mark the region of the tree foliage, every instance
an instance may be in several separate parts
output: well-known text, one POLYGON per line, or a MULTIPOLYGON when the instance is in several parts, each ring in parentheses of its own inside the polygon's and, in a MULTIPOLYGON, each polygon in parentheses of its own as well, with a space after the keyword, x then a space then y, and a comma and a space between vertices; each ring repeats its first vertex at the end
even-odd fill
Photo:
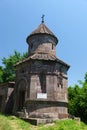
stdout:
POLYGON ((9 56, 10 57, 6 58, 4 57, 2 60, 3 66, 4 67, 0 66, 0 83, 4 83, 10 81, 14 81, 15 75, 15 69, 14 65, 18 62, 22 60, 26 57, 27 57, 27 53, 23 53, 23 54, 22 56, 19 52, 15 51, 14 50, 14 54, 9 56))
POLYGON ((73 87, 70 86, 68 89, 68 94, 69 104, 69 108, 68 106, 69 110, 69 112, 72 116, 73 115, 77 117, 80 117, 83 121, 87 122, 87 73, 86 73, 84 78, 84 82, 81 82, 80 86, 76 85, 73 87))

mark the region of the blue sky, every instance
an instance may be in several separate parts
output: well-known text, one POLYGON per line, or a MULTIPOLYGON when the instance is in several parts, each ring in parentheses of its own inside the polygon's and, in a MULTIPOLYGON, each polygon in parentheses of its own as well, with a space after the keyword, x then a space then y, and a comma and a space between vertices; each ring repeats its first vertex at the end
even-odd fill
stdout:
POLYGON ((83 80, 85 72, 87 72, 87 53, 86 55, 87 49, 87 0, 0 0, 0 66, 2 61, 1 59, 4 57, 8 57, 11 53, 12 55, 15 49, 21 53, 22 53, 27 51, 27 47, 26 38, 34 29, 38 27, 38 26, 41 22, 41 18, 42 14, 45 14, 45 23, 56 36, 58 37, 59 41, 56 50, 57 57, 67 63, 71 66, 68 72, 68 75, 69 79, 68 85, 72 85, 76 84, 78 80, 83 80))

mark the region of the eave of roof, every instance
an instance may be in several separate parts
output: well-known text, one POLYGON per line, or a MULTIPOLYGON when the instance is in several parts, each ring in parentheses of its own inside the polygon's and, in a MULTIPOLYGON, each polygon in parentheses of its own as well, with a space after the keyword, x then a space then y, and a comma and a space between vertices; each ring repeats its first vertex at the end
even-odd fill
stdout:
POLYGON ((0 84, 0 87, 14 87, 15 83, 14 81, 10 81, 5 83, 0 84))
POLYGON ((47 53, 37 52, 39 53, 34 53, 28 57, 26 58, 22 61, 18 62, 15 66, 15 67, 20 65, 21 64, 22 64, 31 60, 42 60, 51 61, 58 62, 68 67, 69 69, 70 65, 69 65, 56 57, 57 56, 50 54, 52 53, 47 53))

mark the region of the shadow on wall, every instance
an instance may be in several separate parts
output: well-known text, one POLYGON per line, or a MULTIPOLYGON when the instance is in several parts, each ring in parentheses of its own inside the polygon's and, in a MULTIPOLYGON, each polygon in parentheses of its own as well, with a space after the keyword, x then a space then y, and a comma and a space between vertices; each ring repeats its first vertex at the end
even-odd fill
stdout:
POLYGON ((13 107, 14 103, 13 98, 14 94, 14 90, 13 90, 10 96, 9 97, 9 98, 6 104, 5 110, 5 114, 12 114, 13 107))

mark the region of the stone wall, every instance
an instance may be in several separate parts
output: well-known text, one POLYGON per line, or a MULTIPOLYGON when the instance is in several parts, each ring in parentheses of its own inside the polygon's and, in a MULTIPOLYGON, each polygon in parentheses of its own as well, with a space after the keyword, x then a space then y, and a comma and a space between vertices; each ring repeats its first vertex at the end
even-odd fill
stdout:
POLYGON ((14 83, 4 83, 6 84, 1 84, 0 87, 0 112, 7 114, 11 114, 12 113, 13 103, 13 95, 14 87, 13 89, 14 83))
POLYGON ((56 118, 60 118, 67 117, 67 79, 67 68, 64 66, 62 64, 50 61, 36 60, 31 60, 25 64, 22 64, 21 67, 16 68, 17 75, 16 79, 15 92, 15 96, 14 101, 15 99, 14 112, 15 112, 19 110, 20 92, 20 91, 24 91, 25 95, 25 99, 23 99, 24 104, 22 104, 22 106, 21 110, 23 111, 23 107, 25 107, 27 109, 27 113, 28 111, 30 117, 36 116, 40 117, 40 116, 44 118, 48 116, 49 117, 56 118), (22 82, 25 82, 25 85, 22 84, 22 82), (62 107, 61 105, 62 103, 62 107), (61 68, 63 69, 60 69, 61 68), (26 87, 23 87, 24 86, 26 87), (26 89, 23 89, 24 88, 26 89), (52 102, 54 103, 51 103, 52 102))
POLYGON ((29 115, 29 117, 38 118, 58 118, 56 119, 60 118, 64 118, 66 116, 67 117, 68 116, 67 111, 67 104, 62 102, 58 102, 44 101, 30 101, 28 102, 27 103, 27 107, 26 108, 29 115))
POLYGON ((47 52, 49 52, 54 55, 56 54, 56 49, 55 38, 49 35, 45 35, 44 33, 44 35, 40 34, 38 37, 38 35, 32 36, 33 37, 29 38, 28 42, 29 46, 28 54, 35 52, 40 52, 38 51, 43 52, 49 53, 47 52))

